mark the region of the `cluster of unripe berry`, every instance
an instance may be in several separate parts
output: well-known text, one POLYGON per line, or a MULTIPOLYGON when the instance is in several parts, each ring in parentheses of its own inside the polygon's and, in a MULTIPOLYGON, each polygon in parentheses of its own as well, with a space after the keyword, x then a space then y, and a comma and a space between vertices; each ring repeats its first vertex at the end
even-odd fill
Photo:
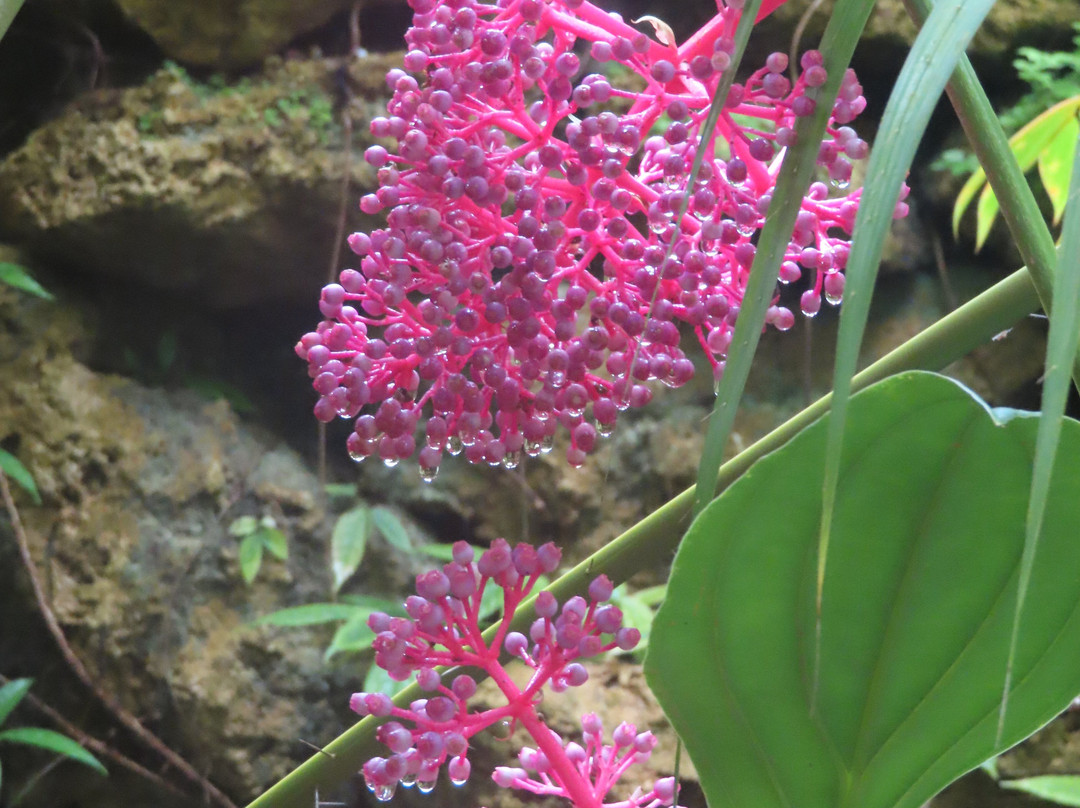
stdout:
MULTIPOLYGON (((386 228, 348 238, 360 264, 321 292, 322 324, 297 343, 320 397, 314 411, 319 420, 356 419, 346 448, 357 461, 374 454, 390 465, 417 453, 423 478, 433 479, 445 452, 508 467, 550 448, 560 426, 571 436, 566 459, 578 467, 626 408, 644 406, 653 396, 652 381, 677 388, 695 372, 681 347, 680 323, 695 335, 720 374, 784 149, 794 144, 796 119, 812 114, 826 74, 819 52, 803 53, 797 80, 787 78, 787 57, 778 53, 728 94, 715 136, 692 186, 690 174, 701 130, 721 75, 731 64, 738 3, 723 7, 713 21, 681 47, 658 41, 584 0, 410 0, 415 12, 403 68, 390 71, 387 115, 371 122, 372 133, 397 145, 369 147, 365 159, 378 170, 379 189, 360 200, 365 213, 386 215, 386 228)), ((847 125, 865 106, 859 82, 847 72, 818 159, 829 181, 816 183, 804 201, 778 281, 808 280, 800 306, 808 317, 839 297, 859 192, 846 194, 853 161, 866 156, 867 146, 847 125)), ((766 322, 781 331, 792 327, 795 315, 783 305, 772 306, 766 322)))
MULTIPOLYGON (((362 769, 368 787, 381 802, 391 799, 398 785, 432 791, 444 763, 451 782, 460 786, 468 779, 471 768, 467 755, 471 736, 500 722, 522 725, 538 745, 519 754, 522 769, 499 767, 493 778, 501 785, 569 797, 581 808, 599 808, 606 793, 629 765, 646 760, 657 742, 650 732, 637 733, 633 725, 622 723, 614 733, 612 746, 603 744, 601 723, 594 714, 583 718, 585 746, 565 742, 544 724, 537 710, 544 686, 556 693, 585 683, 589 673, 578 660, 616 649, 632 650, 640 640, 640 631, 622 625, 622 612, 609 602, 613 584, 603 575, 592 581, 586 597, 574 596, 560 606, 552 594, 541 590, 535 601, 536 617, 527 634, 508 630, 518 608, 543 575, 553 572, 561 560, 560 550, 550 543, 537 547, 497 540, 475 560, 473 549, 463 541, 453 545, 453 562, 416 577, 416 594, 405 601, 406 618, 376 612, 368 620, 374 633, 375 663, 399 682, 412 677, 429 695, 401 709, 382 693, 354 693, 349 704, 357 714, 386 718, 375 736, 391 754, 370 759, 362 769), (506 700, 504 705, 470 712, 468 701, 478 689, 474 677, 460 673, 447 685, 435 668, 459 667, 480 669, 492 678, 506 700), (490 643, 483 638, 478 619, 486 587, 502 588, 502 617, 490 643), (534 672, 526 686, 520 688, 507 673, 503 661, 510 658, 523 661, 534 672)), ((674 781, 660 780, 652 793, 626 808, 651 808, 674 801, 674 781)))

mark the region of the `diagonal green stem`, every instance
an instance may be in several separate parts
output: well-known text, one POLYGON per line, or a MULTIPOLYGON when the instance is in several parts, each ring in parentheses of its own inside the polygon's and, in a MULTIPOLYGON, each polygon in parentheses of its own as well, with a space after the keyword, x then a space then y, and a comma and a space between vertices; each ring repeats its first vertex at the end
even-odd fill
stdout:
MULTIPOLYGON (((851 383, 855 391, 894 373, 913 368, 941 369, 1034 311, 1040 303, 1026 270, 1020 269, 856 375, 851 383)), ((549 586, 559 600, 585 592, 590 581, 602 572, 618 584, 643 569, 665 568, 689 521, 695 492, 691 486, 549 586)), ((380 753, 382 748, 374 739, 375 719, 364 718, 252 802, 248 808, 310 808, 315 788, 329 789, 354 774, 364 760, 380 753)), ((782 446, 797 433, 829 410, 831 396, 825 396, 724 464, 719 471, 719 487, 726 487, 762 456, 782 446)), ((511 629, 526 631, 533 617, 532 599, 520 606, 511 629)), ((395 703, 405 705, 422 695, 415 683, 395 697, 395 703)), ((484 634, 489 641, 496 630, 494 626, 484 634)))

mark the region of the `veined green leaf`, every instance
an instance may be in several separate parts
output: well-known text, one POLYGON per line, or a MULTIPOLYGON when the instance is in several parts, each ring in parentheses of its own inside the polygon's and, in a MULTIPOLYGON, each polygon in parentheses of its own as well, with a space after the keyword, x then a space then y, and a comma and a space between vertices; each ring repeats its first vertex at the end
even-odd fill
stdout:
POLYGON ((1002 787, 1024 792, 1043 800, 1047 800, 1062 805, 1080 808, 1080 776, 1074 775, 1045 775, 1009 781, 999 781, 1002 787))
POLYGON ((104 775, 108 773, 104 766, 90 753, 71 738, 51 730, 39 728, 15 728, 0 732, 0 743, 12 743, 35 747, 50 751, 81 763, 104 775))
POLYGON ((264 545, 259 536, 253 533, 244 537, 239 546, 239 562, 243 579, 249 586, 257 575, 261 564, 264 545))
POLYGON ((331 540, 331 549, 333 584, 335 594, 341 587, 358 569, 363 559, 366 549, 366 545, 372 526, 371 510, 365 505, 361 504, 342 514, 338 519, 333 530, 331 540))
POLYGON ((818 520, 822 504, 823 453, 832 415, 808 428, 733 482, 695 521, 677 551, 667 595, 654 620, 645 667, 649 684, 695 762, 710 808, 917 808, 952 780, 1030 734, 1060 712, 1080 689, 1080 543, 1075 540, 1080 511, 1080 423, 1067 420, 1061 433, 1060 463, 1052 479, 1041 551, 1034 562, 1031 597, 1025 607, 1004 734, 997 740, 998 707, 1020 572, 1031 458, 1041 420, 1037 414, 989 409, 966 389, 946 377, 914 372, 894 376, 851 397, 823 601, 819 647, 815 647, 818 520))
POLYGON ((343 603, 312 603, 278 610, 253 620, 251 625, 269 625, 281 627, 293 627, 306 626, 348 619, 355 615, 360 608, 354 605, 343 603))
POLYGON ((46 300, 53 300, 54 296, 45 289, 35 280, 29 274, 22 266, 7 262, 0 262, 0 282, 46 300))
POLYGON ((0 448, 0 470, 14 481, 29 494, 34 503, 40 505, 42 501, 33 477, 23 464, 13 455, 0 448))
POLYGON ((407 553, 412 553, 414 549, 406 529, 394 512, 383 506, 377 506, 371 511, 375 527, 386 541, 397 549, 407 553))
POLYGON ((0 726, 4 723, 12 711, 20 702, 32 686, 33 680, 29 678, 19 678, 11 681, 0 687, 0 726))
POLYGON ((371 611, 381 611, 391 615, 403 615, 405 614, 402 602, 399 600, 391 600, 381 597, 350 593, 342 595, 340 599, 342 602, 362 607, 371 611))

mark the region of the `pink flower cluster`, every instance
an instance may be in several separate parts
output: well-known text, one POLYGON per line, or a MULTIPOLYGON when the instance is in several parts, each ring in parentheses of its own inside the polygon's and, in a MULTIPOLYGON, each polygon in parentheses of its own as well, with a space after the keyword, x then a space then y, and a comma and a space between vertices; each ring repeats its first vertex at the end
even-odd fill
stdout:
POLYGON ((471 736, 502 721, 523 727, 537 744, 518 753, 519 767, 498 767, 492 776, 497 784, 541 794, 567 797, 579 808, 654 808, 675 803, 675 784, 672 778, 659 779, 648 792, 637 791, 630 799, 608 804, 603 800, 629 766, 646 761, 657 743, 653 735, 624 722, 615 729, 611 743, 604 743, 602 721, 591 713, 582 719, 584 745, 565 741, 544 723, 537 709, 545 686, 556 693, 585 683, 589 672, 577 660, 615 649, 630 650, 641 640, 637 629, 622 626, 622 612, 609 602, 613 586, 606 576, 597 577, 588 587, 588 599, 576 595, 560 606, 550 592, 540 591, 535 602, 536 617, 527 635, 508 630, 516 611, 543 574, 554 572, 560 561, 560 551, 551 543, 535 548, 525 543, 512 547, 500 538, 475 561, 473 548, 461 541, 453 546, 453 562, 416 578, 416 595, 406 599, 407 618, 374 613, 368 621, 375 634, 376 663, 398 681, 412 677, 431 696, 411 702, 407 709, 395 706, 388 696, 377 693, 354 693, 349 704, 356 713, 388 719, 377 729, 377 739, 389 748, 389 756, 372 758, 362 767, 366 783, 379 801, 390 800, 399 784, 426 793, 434 789, 440 768, 445 764, 450 781, 459 786, 468 779, 472 768, 467 756, 471 736), (478 686, 470 675, 460 673, 447 686, 435 669, 439 666, 476 668, 485 672, 502 692, 505 704, 471 712, 468 703, 478 686), (503 589, 503 615, 490 644, 483 639, 478 618, 486 587, 503 589), (507 656, 523 661, 533 672, 527 685, 519 688, 501 662, 507 656))
MULTIPOLYGON (((625 409, 648 403, 653 380, 677 388, 695 372, 681 347, 680 323, 693 332, 720 374, 784 149, 794 144, 796 119, 814 113, 816 90, 827 78, 819 52, 806 52, 794 83, 786 75, 788 58, 776 52, 742 84, 733 84, 697 179, 689 186, 691 168, 716 87, 730 64, 740 3, 730 0, 710 23, 681 46, 655 39, 584 0, 409 0, 415 12, 403 68, 390 71, 388 114, 371 122, 372 133, 397 145, 369 147, 365 159, 378 170, 379 188, 359 203, 368 214, 386 213, 386 228, 348 238, 361 263, 322 290, 320 308, 325 320, 296 345, 320 396, 314 411, 319 420, 356 419, 346 447, 356 461, 375 454, 390 465, 418 453, 423 478, 433 479, 444 453, 464 453, 469 462, 512 465, 550 448, 560 425, 569 432, 568 462, 579 467, 625 409)), ((857 79, 847 71, 818 159, 830 182, 816 182, 803 202, 778 282, 807 281, 800 308, 808 316, 839 300, 859 191, 844 195, 855 160, 866 157, 867 145, 848 125, 866 105, 857 79)), ((784 331, 795 322, 791 310, 774 304, 767 324, 784 331)))

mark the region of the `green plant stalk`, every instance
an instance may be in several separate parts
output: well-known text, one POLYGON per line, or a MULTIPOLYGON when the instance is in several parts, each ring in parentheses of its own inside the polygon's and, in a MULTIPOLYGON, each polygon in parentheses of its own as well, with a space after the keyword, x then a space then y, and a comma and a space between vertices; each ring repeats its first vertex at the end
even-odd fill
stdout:
MULTIPOLYGON (((897 372, 914 368, 941 369, 994 337, 1037 309, 1040 302, 1026 270, 1022 268, 959 308, 857 374, 851 382, 855 391, 897 372)), ((689 522, 696 489, 691 486, 548 586, 559 600, 585 592, 590 581, 602 572, 619 584, 641 570, 666 567, 689 522)), ((330 789, 356 772, 361 762, 380 753, 381 747, 373 737, 378 721, 369 717, 357 723, 256 799, 248 808, 309 808, 316 788, 330 789)), ((720 467, 718 477, 720 487, 726 487, 762 456, 776 449, 829 410, 831 396, 827 394, 720 467)), ((511 630, 526 629, 533 618, 532 598, 519 608, 511 630)), ((415 683, 396 695, 394 702, 403 706, 422 695, 415 683)), ((485 632, 485 639, 490 642, 495 627, 485 632)))
POLYGON ((714 407, 708 426, 699 467, 693 513, 700 513, 712 498, 725 448, 762 331, 767 309, 771 305, 778 271, 789 244, 797 215, 816 168, 818 151, 845 72, 873 6, 872 0, 839 0, 820 44, 828 75, 827 82, 817 90, 815 113, 797 124, 797 145, 788 151, 782 164, 745 290, 714 407))
POLYGON ((23 0, 0 0, 0 40, 5 35, 18 12, 23 4, 23 0))
MULTIPOLYGON (((1015 241, 1018 250, 1030 273, 1043 309, 1048 315, 1052 313, 1053 278, 1056 259, 1053 238, 1040 211, 1030 186, 1010 149, 1007 137, 967 57, 963 56, 946 87, 946 91, 971 146, 1000 204, 1000 211, 1015 241)), ((931 4, 926 0, 904 0, 907 11, 917 26, 921 26, 930 12, 931 4)), ((1080 390, 1080 358, 1073 361, 1072 378, 1080 390)))
MULTIPOLYGON (((1003 732, 1024 604, 1029 588, 1037 546, 1043 527, 1046 506, 1067 402, 1069 382, 1067 367, 1077 359, 1078 338, 1080 334, 1080 160, 1074 160, 1063 229, 1062 243, 1054 285, 1054 297, 1059 302, 1049 323, 1042 402, 1042 415, 1039 422, 1033 467, 1033 473, 1025 529, 1025 541, 1021 561, 1016 604, 997 731, 999 741, 1003 732)), ((1080 139, 1075 150, 1080 153, 1080 139)))

